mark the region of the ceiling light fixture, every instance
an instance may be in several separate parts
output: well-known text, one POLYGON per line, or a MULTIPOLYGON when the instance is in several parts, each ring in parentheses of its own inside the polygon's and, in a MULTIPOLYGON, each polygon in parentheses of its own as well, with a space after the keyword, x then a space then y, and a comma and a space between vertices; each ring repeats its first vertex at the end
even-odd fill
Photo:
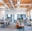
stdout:
POLYGON ((17 6, 19 9, 20 4, 20 0, 17 0, 17 6))

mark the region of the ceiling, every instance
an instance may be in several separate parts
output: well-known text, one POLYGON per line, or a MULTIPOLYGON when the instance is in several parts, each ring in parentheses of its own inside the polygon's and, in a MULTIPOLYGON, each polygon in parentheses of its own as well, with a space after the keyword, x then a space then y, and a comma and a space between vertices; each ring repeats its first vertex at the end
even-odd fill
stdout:
MULTIPOLYGON (((4 0, 4 1, 7 5, 9 8, 17 8, 28 7, 32 5, 32 0, 4 0), (26 6, 26 4, 27 4, 27 5, 26 6), (29 6, 29 4, 30 4, 30 5, 29 6)), ((0 6, 4 4, 0 3, 0 6)))

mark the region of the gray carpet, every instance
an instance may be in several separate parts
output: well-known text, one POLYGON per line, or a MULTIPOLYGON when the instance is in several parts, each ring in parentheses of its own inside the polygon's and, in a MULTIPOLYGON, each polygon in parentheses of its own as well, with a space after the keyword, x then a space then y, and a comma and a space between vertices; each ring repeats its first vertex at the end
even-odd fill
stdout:
POLYGON ((0 28, 0 31, 25 31, 32 31, 32 26, 26 26, 25 25, 24 30, 22 29, 24 28, 20 29, 16 29, 18 28, 8 26, 7 28, 0 28))
POLYGON ((0 31, 26 31, 32 31, 32 26, 26 26, 25 24, 24 29, 24 30, 22 29, 24 28, 20 29, 17 29, 15 24, 11 24, 5 28, 0 28, 0 31))

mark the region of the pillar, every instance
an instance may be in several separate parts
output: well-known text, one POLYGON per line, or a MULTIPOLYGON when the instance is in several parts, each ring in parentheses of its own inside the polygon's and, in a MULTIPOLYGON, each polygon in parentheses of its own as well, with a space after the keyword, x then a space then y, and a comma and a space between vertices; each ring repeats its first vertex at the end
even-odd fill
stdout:
POLYGON ((12 14, 12 24, 14 21, 14 14, 12 14))
POLYGON ((30 20, 30 11, 31 10, 27 11, 27 22, 31 21, 30 20))

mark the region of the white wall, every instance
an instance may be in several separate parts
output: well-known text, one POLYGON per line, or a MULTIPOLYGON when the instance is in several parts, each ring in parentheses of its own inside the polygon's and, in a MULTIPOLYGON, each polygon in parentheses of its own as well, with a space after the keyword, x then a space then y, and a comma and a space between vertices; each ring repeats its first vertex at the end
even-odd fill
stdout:
POLYGON ((5 11, 6 10, 2 9, 4 11, 0 11, 1 13, 0 14, 0 18, 7 16, 4 14, 26 14, 27 15, 26 9, 27 10, 26 8, 21 8, 23 9, 18 9, 10 10, 9 12, 9 10, 5 12, 5 11))
POLYGON ((15 14, 13 15, 18 14, 26 14, 26 18, 27 16, 27 11, 26 13, 27 8, 22 8, 20 9, 16 8, 16 9, 8 11, 6 11, 7 13, 5 14, 15 14))
POLYGON ((5 18, 5 11, 0 11, 0 18, 1 20, 4 16, 5 18))
POLYGON ((31 20, 32 18, 32 10, 31 8, 30 12, 31 20))
POLYGON ((6 11, 8 15, 9 14, 26 14, 27 12, 26 11, 27 9, 26 8, 22 8, 20 9, 16 8, 16 9, 8 11, 6 11))

